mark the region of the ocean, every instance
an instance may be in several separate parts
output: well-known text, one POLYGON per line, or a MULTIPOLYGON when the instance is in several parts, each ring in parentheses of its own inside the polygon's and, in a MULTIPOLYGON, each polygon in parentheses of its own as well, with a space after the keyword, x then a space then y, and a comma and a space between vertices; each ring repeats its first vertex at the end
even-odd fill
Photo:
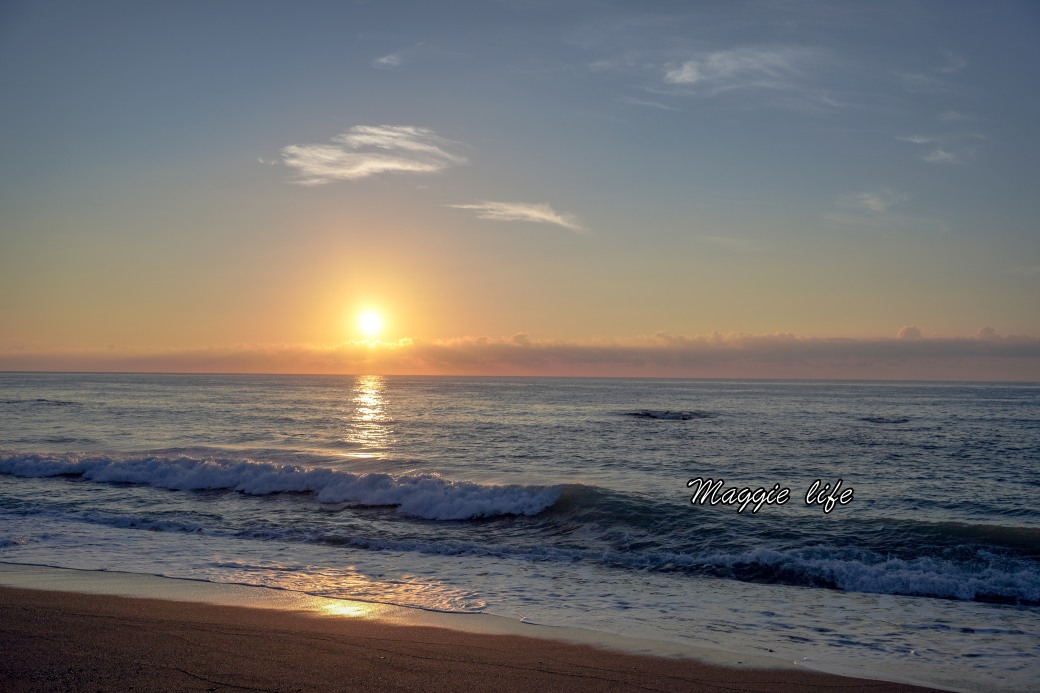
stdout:
POLYGON ((0 373, 0 562, 244 584, 445 612, 492 614, 519 621, 776 658, 818 669, 967 690, 1036 690, 1040 676, 1040 386, 1027 384, 504 378, 0 373))

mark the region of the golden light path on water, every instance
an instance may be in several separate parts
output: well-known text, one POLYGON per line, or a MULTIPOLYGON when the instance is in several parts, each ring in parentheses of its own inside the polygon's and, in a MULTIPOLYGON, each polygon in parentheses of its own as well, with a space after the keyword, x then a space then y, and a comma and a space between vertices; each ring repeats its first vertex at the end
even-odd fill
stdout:
POLYGON ((357 451, 349 453, 348 456, 368 459, 386 457, 388 447, 391 442, 392 431, 389 426, 393 423, 387 412, 384 393, 386 386, 385 378, 378 376, 358 376, 354 382, 351 402, 348 409, 349 415, 342 417, 347 425, 346 441, 359 447, 357 451))

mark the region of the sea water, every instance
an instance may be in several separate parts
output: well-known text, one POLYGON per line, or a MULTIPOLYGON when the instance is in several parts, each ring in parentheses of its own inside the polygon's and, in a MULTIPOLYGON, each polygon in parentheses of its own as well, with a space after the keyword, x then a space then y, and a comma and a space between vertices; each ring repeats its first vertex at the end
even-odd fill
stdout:
POLYGON ((1031 690, 1040 680, 1040 385, 1008 384, 308 376, 0 374, 0 561, 249 584, 438 611, 493 614, 532 623, 575 627, 680 645, 770 656, 826 670, 968 690, 1031 690))

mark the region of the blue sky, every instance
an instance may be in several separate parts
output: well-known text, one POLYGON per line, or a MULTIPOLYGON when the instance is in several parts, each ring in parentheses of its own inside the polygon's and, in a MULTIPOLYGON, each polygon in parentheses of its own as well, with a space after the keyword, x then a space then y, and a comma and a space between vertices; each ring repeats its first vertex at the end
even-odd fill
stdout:
MULTIPOLYGON (((1039 338, 1040 242, 1036 185, 1040 6, 1027 2, 676 2, 471 2, 467 3, 7 2, 0 11, 0 142, 0 307, 7 325, 0 338, 10 368, 43 354, 79 354, 330 349, 356 338, 349 316, 373 306, 386 316, 385 342, 558 345, 674 345, 679 340, 791 337, 802 340, 963 340, 966 346, 1039 338)), ((1039 378, 1035 359, 1015 377, 1039 378)))

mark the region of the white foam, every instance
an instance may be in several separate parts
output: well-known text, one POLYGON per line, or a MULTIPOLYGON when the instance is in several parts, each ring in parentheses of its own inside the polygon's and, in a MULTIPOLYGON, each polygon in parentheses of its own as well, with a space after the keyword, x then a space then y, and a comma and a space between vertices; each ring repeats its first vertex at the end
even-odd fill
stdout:
POLYGON ((1030 602, 1040 601, 1040 574, 1033 564, 979 551, 979 559, 989 559, 985 564, 971 565, 929 556, 906 559, 891 557, 885 558, 861 551, 857 557, 839 549, 817 547, 788 551, 758 549, 741 554, 712 556, 708 560, 717 565, 732 566, 743 563, 755 563, 797 571, 807 575, 829 580, 845 591, 887 594, 914 595, 971 600, 995 595, 1030 602))
POLYGON ((90 481, 105 483, 130 483, 174 490, 231 490, 252 495, 311 492, 323 503, 353 503, 364 506, 396 506, 401 513, 430 520, 458 520, 505 515, 534 515, 552 506, 558 500, 561 488, 557 486, 493 485, 446 479, 434 474, 416 474, 394 475, 379 473, 358 474, 324 467, 307 467, 242 460, 200 459, 188 457, 130 457, 22 454, 0 451, 0 473, 23 477, 79 476, 90 481))

